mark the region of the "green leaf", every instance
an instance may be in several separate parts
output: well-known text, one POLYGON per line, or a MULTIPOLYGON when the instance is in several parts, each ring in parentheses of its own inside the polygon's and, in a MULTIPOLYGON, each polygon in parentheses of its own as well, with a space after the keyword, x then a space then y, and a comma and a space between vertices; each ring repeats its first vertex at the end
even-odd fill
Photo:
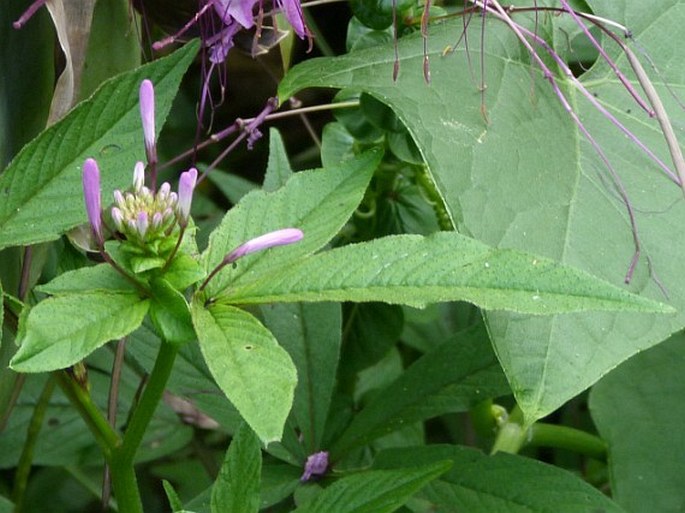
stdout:
POLYGON ((685 439, 682 435, 682 427, 685 422, 685 379, 685 337, 681 333, 658 346, 635 356, 602 379, 592 390, 590 396, 590 409, 600 434, 609 444, 609 458, 612 495, 617 502, 633 513, 658 511, 665 513, 680 512, 685 501, 685 476, 682 471, 683 454, 685 454, 685 439))
POLYGON ((63 119, 43 132, 20 152, 0 177, 0 248, 9 246, 53 240, 69 229, 87 220, 82 196, 81 167, 86 157, 97 158, 101 170, 103 197, 110 198, 112 189, 126 187, 130 182, 135 161, 143 157, 144 149, 138 102, 139 83, 146 77, 155 83, 157 127, 162 127, 183 74, 192 61, 198 46, 192 42, 168 57, 123 74, 107 82, 89 99, 78 105, 63 119))
POLYGON ((342 379, 353 379, 357 373, 379 362, 399 340, 403 324, 403 314, 400 306, 375 302, 371 303, 350 305, 347 315, 345 344, 342 352, 340 373, 342 379))
POLYGON ((334 459, 354 448, 366 445, 374 439, 410 425, 445 413, 465 411, 486 398, 498 397, 509 393, 509 388, 490 344, 484 325, 480 323, 474 327, 456 334, 419 359, 392 383, 376 394, 373 398, 355 417, 344 433, 340 435, 331 450, 334 459))
POLYGON ((602 493, 578 477, 562 469, 520 456, 501 453, 489 457, 474 449, 456 446, 434 445, 414 448, 392 449, 381 452, 374 463, 374 468, 402 468, 408 460, 418 465, 447 459, 452 461, 453 465, 449 472, 423 489, 419 496, 428 500, 433 511, 481 513, 585 513, 593 512, 612 513, 624 513, 622 509, 602 493))
POLYGON ((204 358, 216 382, 264 444, 280 439, 285 421, 291 408, 297 377, 295 368, 286 351, 280 347, 271 333, 250 314, 234 307, 216 304, 205 307, 196 298, 191 306, 192 317, 204 358))
POLYGON ((21 340, 19 349, 10 362, 11 367, 18 372, 41 372, 61 369, 77 363, 106 342, 123 337, 139 327, 149 307, 149 300, 141 299, 136 293, 96 291, 49 298, 39 303, 31 309, 26 320, 25 334, 21 340))
MULTIPOLYGON (((358 88, 391 106, 412 135, 456 228, 493 246, 517 248, 576 266, 614 284, 622 284, 634 251, 633 240, 625 209, 614 193, 603 162, 567 115, 541 74, 506 27, 495 21, 486 23, 484 54, 479 49, 480 24, 473 24, 469 39, 471 55, 483 55, 488 87, 485 96, 489 125, 482 118, 479 92, 474 88, 463 45, 455 53, 443 57, 442 52, 462 30, 461 19, 430 27, 428 45, 432 82, 428 86, 422 77, 423 43, 418 36, 400 39, 401 68, 398 82, 392 82, 393 54, 391 45, 334 59, 314 59, 293 68, 280 84, 279 95, 282 102, 302 87, 358 88)), ((528 422, 546 415, 632 355, 659 342, 685 325, 685 276, 675 255, 685 253, 685 235, 678 222, 685 214, 681 190, 658 173, 654 165, 562 78, 559 85, 616 168, 636 209, 642 253, 629 290, 654 299, 665 298, 649 270, 648 256, 655 275, 668 290, 669 301, 681 313, 666 320, 647 315, 597 313, 539 318, 496 312, 487 313, 488 326, 498 355, 528 422)), ((642 3, 595 0, 592 12, 626 23, 661 73, 653 80, 669 111, 680 112, 663 83, 664 79, 672 91, 683 88, 683 74, 671 64, 679 61, 679 49, 672 44, 672 35, 685 21, 682 4, 659 0, 650 3, 648 10, 642 3)), ((593 94, 665 161, 670 162, 658 125, 633 106, 612 71, 602 61, 581 78, 593 94)), ((568 44, 563 33, 555 32, 560 52, 568 44)), ((617 64, 631 75, 624 57, 617 64)), ((558 23, 561 18, 549 17, 545 23, 558 23)))
POLYGON ((270 128, 269 133, 269 155, 266 172, 262 189, 266 192, 272 192, 282 187, 293 174, 283 140, 278 130, 274 128, 270 128))
POLYGON ((90 267, 84 267, 73 271, 69 271, 58 276, 47 284, 39 285, 36 289, 47 294, 54 295, 67 295, 77 293, 86 293, 98 291, 121 292, 127 292, 131 293, 136 291, 134 285, 117 271, 109 264, 104 263, 90 267))
POLYGON ((354 157, 354 149, 355 139, 347 130, 342 123, 332 122, 324 126, 322 136, 321 159, 324 167, 329 167, 338 163, 354 157))
POLYGON ((225 288, 243 279, 264 274, 276 268, 287 265, 300 258, 317 250, 333 238, 348 219, 360 202, 374 170, 382 157, 381 151, 371 150, 336 167, 297 173, 280 189, 272 193, 256 191, 245 196, 238 205, 229 211, 220 225, 211 235, 208 249, 203 256, 206 261, 206 269, 210 271, 219 264, 229 252, 248 240, 274 230, 289 227, 300 228, 304 233, 304 239, 296 244, 250 255, 240 259, 235 269, 225 268, 212 279, 206 289, 210 297, 219 295, 225 288))
POLYGON ((312 501, 296 509, 293 513, 389 513, 397 510, 417 491, 428 483, 448 470, 451 466, 450 462, 443 461, 421 466, 406 467, 400 470, 377 470, 360 472, 340 479, 325 489, 312 501))
POLYGON ((262 308, 265 324, 288 352, 296 366, 298 377, 293 406, 293 413, 302 436, 302 442, 308 454, 321 450, 321 445, 334 387, 336 382, 336 374, 340 353, 342 322, 340 305, 336 303, 307 304, 296 303, 267 305, 262 308))
POLYGON ((211 513, 229 512, 234 513, 257 513, 260 508, 260 482, 262 462, 259 440, 252 431, 247 424, 243 424, 233 439, 228 450, 222 467, 212 490, 211 503, 211 513))
POLYGON ((528 314, 545 314, 593 310, 615 310, 670 313, 674 311, 670 306, 630 293, 583 272, 547 259, 508 249, 493 249, 477 241, 452 232, 440 232, 428 237, 415 235, 391 236, 365 243, 349 245, 312 256, 287 268, 252 282, 238 281, 220 298, 222 302, 241 304, 287 301, 379 301, 416 306, 442 301, 465 300, 486 309, 500 310, 505 309, 528 314))
POLYGON ((152 296, 150 304, 150 317, 156 329, 164 341, 174 344, 182 344, 196 339, 188 304, 183 294, 170 285, 164 278, 159 278, 152 281, 152 296))
POLYGON ((81 99, 87 98, 106 80, 121 72, 127 71, 140 65, 141 59, 141 49, 137 31, 132 29, 131 14, 127 3, 116 0, 95 2, 92 20, 87 40, 88 46, 82 73, 79 94, 81 99))
POLYGON ((250 181, 242 177, 231 173, 215 170, 207 175, 210 181, 216 185, 224 196, 233 204, 238 203, 243 196, 259 187, 256 183, 250 181))
POLYGON ((180 513, 183 509, 183 504, 175 490, 172 484, 168 480, 163 480, 162 483, 168 501, 173 513, 180 513))
POLYGON ((185 253, 179 253, 174 258, 168 268, 164 273, 164 279, 176 289, 182 291, 205 277, 205 273, 202 267, 195 258, 185 253))

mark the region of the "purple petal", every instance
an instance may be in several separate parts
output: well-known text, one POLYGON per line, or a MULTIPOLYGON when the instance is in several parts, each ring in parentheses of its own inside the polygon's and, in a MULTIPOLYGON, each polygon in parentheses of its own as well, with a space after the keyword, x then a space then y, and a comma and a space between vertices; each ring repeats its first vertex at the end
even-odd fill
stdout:
POLYGON ((100 173, 97 163, 94 159, 90 158, 84 162, 82 179, 84 196, 87 214, 91 226, 96 238, 101 245, 103 241, 102 230, 101 213, 100 173))
POLYGON ((211 62, 215 64, 219 64, 225 61, 230 50, 234 45, 233 38, 238 31, 242 29, 242 27, 238 22, 231 20, 221 31, 219 34, 210 38, 205 41, 206 45, 210 48, 210 52, 209 57, 211 62))
POLYGON ((197 169, 192 168, 181 174, 179 181, 178 194, 178 201, 177 205, 180 221, 184 226, 189 217, 193 193, 197 179, 197 169))
POLYGON ((235 20, 236 21, 245 28, 251 28, 254 24, 253 8, 260 0, 219 0, 215 2, 215 10, 224 23, 230 24, 231 20, 235 20))
POLYGON ((141 84, 139 92, 140 110, 143 128, 146 152, 148 163, 156 163, 157 161, 155 137, 156 139, 155 128, 155 105, 154 88, 152 82, 146 79, 141 84))
POLYGON ((278 7, 282 9, 288 21, 296 33, 301 38, 305 38, 306 33, 304 18, 301 6, 299 0, 277 0, 278 7))
POLYGON ((227 255, 223 262, 231 263, 248 254, 273 247, 291 244, 300 241, 304 235, 301 230, 294 228, 287 228, 265 234, 250 240, 240 246, 227 255))
POLYGON ((306 460, 304 472, 300 479, 303 482, 310 480, 314 476, 319 476, 324 475, 328 467, 328 452, 323 451, 311 454, 306 460))

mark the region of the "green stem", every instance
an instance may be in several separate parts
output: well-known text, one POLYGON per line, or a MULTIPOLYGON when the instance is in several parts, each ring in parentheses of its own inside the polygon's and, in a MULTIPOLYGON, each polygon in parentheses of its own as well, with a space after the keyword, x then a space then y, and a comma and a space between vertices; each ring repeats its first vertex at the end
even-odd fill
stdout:
POLYGON ((102 451, 105 458, 108 462, 111 459, 113 450, 120 444, 120 439, 116 432, 112 429, 107 420, 92 399, 88 391, 71 376, 65 371, 59 371, 53 374, 56 378, 59 385, 72 404, 76 407, 80 414, 93 434, 102 451))
POLYGON ((500 412, 501 417, 497 421, 499 428, 495 441, 491 450, 491 454, 498 452, 505 452, 515 454, 525 445, 528 432, 524 425, 523 413, 517 405, 511 411, 508 416, 500 412))
POLYGON ((43 422, 55 385, 55 381, 52 377, 48 377, 40 396, 34 409, 27 431, 27 437, 22 450, 15 475, 15 479, 12 494, 12 499, 15 504, 14 512, 18 513, 22 512, 25 493, 32 464, 34 451, 43 422))
POLYGON ((541 446, 558 448, 570 450, 597 459, 601 461, 605 461, 607 456, 607 445, 601 438, 586 432, 573 428, 565 426, 542 423, 535 423, 530 429, 530 435, 526 446, 541 446))
POLYGON ((129 513, 142 513, 143 509, 134 469, 134 461, 136 453, 142 441, 147 428, 162 397, 178 351, 177 346, 162 341, 155 363, 141 397, 133 412, 124 435, 123 442, 113 450, 110 468, 113 488, 120 510, 129 513))

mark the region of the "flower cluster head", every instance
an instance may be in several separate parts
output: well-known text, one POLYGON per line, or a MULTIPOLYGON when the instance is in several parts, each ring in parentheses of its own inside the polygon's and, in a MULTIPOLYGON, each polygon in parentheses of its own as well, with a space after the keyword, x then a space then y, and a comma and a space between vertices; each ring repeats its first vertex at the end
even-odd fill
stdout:
MULTIPOLYGON (((170 184, 166 182, 155 190, 154 185, 154 176, 152 189, 145 186, 145 163, 137 162, 134 168, 132 188, 128 191, 115 190, 113 194, 114 198, 114 205, 111 210, 111 218, 116 230, 126 237, 128 241, 143 247, 172 235, 177 224, 183 231, 188 223, 192 198, 198 175, 197 169, 192 168, 181 174, 178 193, 172 192, 170 184)), ((97 162, 90 158, 85 161, 83 168, 83 188, 87 214, 92 229, 99 247, 102 248, 104 241, 101 211, 100 173, 97 162)), ((153 169, 157 161, 154 118, 154 89, 150 80, 143 80, 140 89, 140 107, 148 165, 153 169)))
POLYGON ((194 167, 185 172, 181 176, 178 194, 172 191, 169 183, 165 182, 154 192, 144 185, 144 166, 143 162, 138 162, 134 169, 132 190, 128 192, 114 191, 114 205, 111 210, 112 221, 119 232, 125 235, 128 240, 143 245, 154 240, 168 236, 177 223, 183 227, 187 226, 193 190, 197 179, 197 171, 194 167))

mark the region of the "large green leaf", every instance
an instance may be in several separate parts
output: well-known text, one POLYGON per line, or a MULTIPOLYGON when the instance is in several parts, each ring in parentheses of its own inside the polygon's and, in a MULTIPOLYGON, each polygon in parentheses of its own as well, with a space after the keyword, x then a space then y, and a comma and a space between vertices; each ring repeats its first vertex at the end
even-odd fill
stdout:
POLYGON ((298 372, 298 380, 293 407, 293 413, 302 436, 302 442, 306 452, 310 454, 322 449, 321 445, 334 387, 336 382, 336 372, 340 354, 342 322, 340 305, 336 303, 323 303, 315 304, 295 303, 287 304, 266 305, 261 309, 265 319, 265 323, 293 359, 298 372))
POLYGON ((444 342, 418 360, 391 384, 380 391, 373 398, 354 418, 350 425, 330 449, 334 460, 350 449, 368 444, 371 440, 407 426, 442 414, 466 410, 486 398, 496 397, 509 393, 509 388, 491 347, 483 324, 479 323, 473 328, 459 333, 444 342))
POLYGON ((272 193, 254 191, 244 197, 239 204, 228 212, 221 224, 211 235, 208 249, 204 254, 208 271, 218 265, 229 252, 248 240, 274 230, 289 227, 300 228, 304 233, 304 239, 296 244, 246 256, 237 262, 235 268, 226 268, 211 280, 207 288, 209 296, 216 296, 233 282, 267 273, 277 267, 286 265, 301 257, 317 250, 333 238, 348 219, 361 200, 374 170, 378 164, 382 155, 380 151, 372 150, 354 159, 331 168, 307 171, 296 174, 283 187, 272 193))
POLYGON ((43 132, 20 152, 0 177, 0 248, 52 240, 67 230, 87 220, 82 196, 81 167, 87 157, 96 158, 100 164, 104 202, 108 203, 112 189, 125 187, 130 181, 135 161, 144 158, 144 148, 138 102, 138 92, 141 81, 147 77, 155 83, 157 127, 161 127, 170 109, 182 76, 192 61, 197 49, 197 44, 189 44, 168 57, 123 74, 108 81, 89 99, 80 104, 63 119, 43 132))
POLYGON ((243 424, 234 437, 230 445, 218 477, 212 489, 211 502, 212 513, 230 512, 235 513, 257 513, 260 508, 260 483, 262 459, 259 440, 247 424, 243 424))
POLYGON ((287 352, 279 346, 272 334, 251 314, 231 306, 215 304, 206 307, 197 300, 192 303, 192 317, 204 358, 216 382, 253 430, 265 444, 280 439, 285 421, 290 410, 297 381, 296 370, 287 352))
POLYGON ((633 513, 645 513, 656 511, 663 513, 681 512, 685 499, 685 475, 682 471, 685 454, 685 439, 682 435, 682 427, 685 422, 685 338, 679 334, 663 344, 635 356, 605 377, 593 388, 590 397, 590 406, 593 418, 601 435, 608 443, 612 495, 617 502, 633 513))
POLYGON ((441 461, 419 466, 406 467, 400 470, 383 470, 365 471, 342 478, 324 490, 312 501, 296 509, 293 513, 390 513, 400 508, 415 492, 450 468, 450 462, 441 461))
POLYGON ((127 335, 139 327, 149 308, 149 300, 140 298, 137 293, 95 291, 49 298, 39 303, 30 310, 22 332, 26 334, 21 339, 19 349, 10 362, 13 369, 19 372, 42 372, 65 368, 78 362, 107 342, 127 335))
POLYGON ((221 298, 222 302, 241 304, 281 301, 377 301, 418 306, 441 301, 464 300, 487 309, 503 309, 532 314, 543 314, 593 310, 623 310, 673 313, 670 306, 632 294, 583 272, 547 259, 535 257, 515 250, 493 248, 455 232, 439 232, 428 237, 413 235, 390 236, 365 243, 349 245, 312 256, 287 268, 250 282, 245 280, 235 283, 221 298))
POLYGON ((433 508, 429 511, 483 513, 622 513, 623 509, 602 493, 578 477, 562 469, 520 456, 500 453, 490 457, 474 449, 456 446, 435 445, 414 448, 392 449, 381 452, 374 463, 374 468, 393 469, 403 467, 408 460, 420 465, 434 461, 451 460, 453 465, 449 472, 426 486, 419 495, 427 500, 433 508))
MULTIPOLYGON (((401 69, 397 83, 392 81, 393 56, 392 47, 364 50, 341 58, 312 60, 292 69, 279 87, 282 100, 304 87, 317 86, 360 88, 392 107, 414 137, 456 228, 494 246, 519 248, 579 267, 614 284, 622 283, 635 248, 625 209, 610 186, 605 165, 571 120, 510 31, 497 21, 487 22, 485 61, 489 125, 485 123, 480 111, 480 94, 474 87, 463 49, 443 57, 443 50, 457 39, 462 27, 461 20, 431 27, 428 44, 432 82, 428 86, 422 78, 423 44, 418 36, 400 41, 401 69)), ((662 319, 646 314, 597 313, 532 319, 518 314, 488 313, 488 326, 500 360, 528 421, 544 416, 634 353, 660 342, 685 324, 685 314, 662 319)), ((680 226, 685 210, 681 191, 655 169, 654 164, 590 106, 563 78, 559 84, 622 178, 636 211, 643 251, 629 290, 661 300, 665 297, 650 274, 647 257, 659 279, 668 290, 670 302, 681 311, 685 305, 685 280, 677 255, 685 253, 685 234, 680 226)), ((673 90, 684 87, 682 68, 678 66, 680 49, 672 35, 685 21, 685 5, 678 2, 612 2, 602 0, 594 11, 601 15, 605 6, 613 17, 626 21, 642 46, 646 48, 673 90)), ((670 159, 656 121, 641 115, 608 67, 601 61, 584 80, 593 93, 666 161, 670 159)), ((480 58, 478 28, 468 37, 473 58, 480 58)), ((666 90, 656 82, 668 108, 676 105, 666 90)), ((559 31, 559 47, 568 44, 559 31)), ((558 23, 552 16, 545 23, 558 23)))

